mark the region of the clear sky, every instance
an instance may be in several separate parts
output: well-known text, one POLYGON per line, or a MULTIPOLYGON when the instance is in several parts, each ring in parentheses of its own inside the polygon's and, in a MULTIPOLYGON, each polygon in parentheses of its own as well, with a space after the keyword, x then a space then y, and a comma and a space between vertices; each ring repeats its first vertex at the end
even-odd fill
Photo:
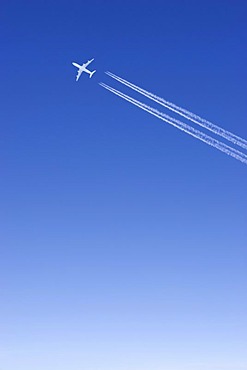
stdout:
POLYGON ((245 0, 199 1, 148 1, 2 0, 0 8, 1 67, 0 154, 1 165, 0 302, 0 370, 247 370, 247 268, 247 166, 166 124, 101 88, 97 82, 105 82, 137 98, 135 94, 103 73, 108 70, 247 139, 247 48, 247 4, 245 0), (91 80, 85 73, 75 82, 76 70, 71 61, 82 63, 94 57, 94 61, 90 68, 98 70, 91 80))

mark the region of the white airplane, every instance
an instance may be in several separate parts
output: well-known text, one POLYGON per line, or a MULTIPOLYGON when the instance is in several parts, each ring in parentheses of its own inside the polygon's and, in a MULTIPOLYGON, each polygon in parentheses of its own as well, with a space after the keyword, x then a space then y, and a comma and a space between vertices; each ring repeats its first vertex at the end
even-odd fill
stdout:
POLYGON ((74 62, 72 62, 73 65, 78 68, 78 73, 76 77, 76 81, 78 81, 79 77, 81 76, 82 72, 85 72, 89 74, 91 78, 96 71, 97 70, 91 71, 93 72, 89 71, 86 67, 94 60, 94 58, 90 60, 82 65, 80 65, 74 62))

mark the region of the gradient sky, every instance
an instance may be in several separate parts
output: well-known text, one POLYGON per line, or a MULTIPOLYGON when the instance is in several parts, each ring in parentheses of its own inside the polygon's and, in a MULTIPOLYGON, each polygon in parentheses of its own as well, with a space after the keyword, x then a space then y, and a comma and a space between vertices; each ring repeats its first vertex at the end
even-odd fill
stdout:
POLYGON ((98 85, 102 81, 132 95, 138 97, 103 73, 109 70, 164 98, 190 110, 247 139, 247 48, 247 4, 245 0, 205 1, 80 1, 2 0, 0 8, 1 68, 1 143, 1 147, 0 320, 0 370, 247 370, 247 295, 246 291, 247 277, 247 166, 166 124, 115 96, 98 85), (95 61, 90 67, 98 70, 91 80, 85 74, 75 83, 76 70, 71 64, 72 60, 81 63, 94 57, 95 61))

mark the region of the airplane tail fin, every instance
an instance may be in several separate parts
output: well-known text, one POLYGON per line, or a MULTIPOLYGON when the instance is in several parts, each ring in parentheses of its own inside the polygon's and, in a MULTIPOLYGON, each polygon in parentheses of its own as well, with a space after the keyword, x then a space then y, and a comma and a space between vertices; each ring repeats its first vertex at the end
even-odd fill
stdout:
POLYGON ((90 74, 90 79, 96 71, 96 70, 92 71, 90 74))

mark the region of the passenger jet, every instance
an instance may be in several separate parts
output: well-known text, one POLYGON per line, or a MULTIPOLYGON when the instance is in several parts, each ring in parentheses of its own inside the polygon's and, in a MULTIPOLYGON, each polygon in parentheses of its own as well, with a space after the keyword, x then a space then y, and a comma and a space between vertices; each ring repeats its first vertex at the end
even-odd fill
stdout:
POLYGON ((94 60, 94 58, 90 60, 82 65, 80 65, 74 62, 72 62, 73 65, 78 68, 78 72, 76 78, 76 80, 77 82, 80 77, 83 71, 84 72, 85 72, 89 74, 91 78, 96 71, 97 70, 91 71, 93 72, 89 71, 86 67, 94 60))

